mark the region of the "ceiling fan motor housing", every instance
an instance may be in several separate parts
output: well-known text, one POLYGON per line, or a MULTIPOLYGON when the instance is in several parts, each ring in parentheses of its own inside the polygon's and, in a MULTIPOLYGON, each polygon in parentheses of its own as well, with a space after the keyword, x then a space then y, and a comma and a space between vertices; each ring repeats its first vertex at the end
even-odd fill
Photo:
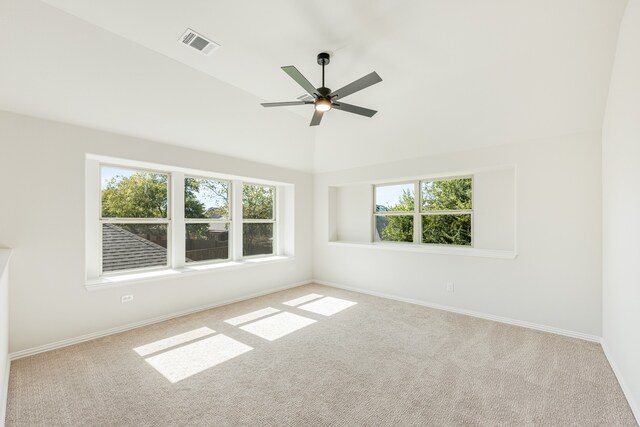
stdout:
POLYGON ((331 93, 331 89, 328 88, 323 86, 317 89, 318 94, 323 98, 329 98, 329 96, 331 93))
POLYGON ((328 65, 330 62, 330 57, 329 53, 325 52, 322 52, 317 55, 317 63, 320 65, 328 65))

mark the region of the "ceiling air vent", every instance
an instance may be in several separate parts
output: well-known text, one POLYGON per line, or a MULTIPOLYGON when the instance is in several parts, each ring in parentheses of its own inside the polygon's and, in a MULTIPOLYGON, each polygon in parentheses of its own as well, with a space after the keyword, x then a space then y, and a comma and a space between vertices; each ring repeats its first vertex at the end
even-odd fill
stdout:
POLYGON ((183 44, 190 46, 206 55, 209 55, 220 47, 220 45, 207 38, 191 29, 187 29, 183 34, 179 40, 183 44))

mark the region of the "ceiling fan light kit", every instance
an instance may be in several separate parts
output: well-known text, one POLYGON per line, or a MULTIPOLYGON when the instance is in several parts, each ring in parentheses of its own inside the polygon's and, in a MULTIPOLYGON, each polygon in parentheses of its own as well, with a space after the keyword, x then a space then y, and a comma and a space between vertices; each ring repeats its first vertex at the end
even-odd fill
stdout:
POLYGON ((284 71, 302 87, 310 96, 310 98, 296 101, 269 103, 260 104, 265 107, 289 106, 302 105, 314 105, 315 110, 311 121, 310 126, 315 126, 319 125, 324 113, 332 109, 340 110, 370 118, 377 113, 377 111, 349 104, 344 103, 338 100, 382 81, 380 77, 375 71, 335 91, 325 87, 325 66, 330 63, 330 56, 327 52, 318 53, 317 60, 318 64, 322 66, 322 87, 316 88, 293 66, 284 66, 280 68, 284 71))

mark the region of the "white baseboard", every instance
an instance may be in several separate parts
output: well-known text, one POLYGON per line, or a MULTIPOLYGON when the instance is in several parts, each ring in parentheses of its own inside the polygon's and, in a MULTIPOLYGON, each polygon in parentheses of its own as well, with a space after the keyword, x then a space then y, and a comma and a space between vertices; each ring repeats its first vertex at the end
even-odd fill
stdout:
POLYGON ((9 360, 14 360, 44 352, 68 346, 133 329, 183 316, 210 309, 270 294, 308 284, 313 283, 312 279, 300 282, 234 298, 214 303, 164 315, 145 320, 124 325, 88 334, 55 342, 23 350, 15 352, 9 354, 9 360))
POLYGON ((0 427, 4 427, 5 423, 7 405, 8 401, 8 396, 9 376, 11 359, 8 357, 6 365, 3 369, 5 369, 4 374, 5 374, 3 384, 0 385, 1 389, 0 390, 0 427))
POLYGON ((601 344, 605 355, 609 363, 626 398, 631 410, 635 417, 639 425, 640 423, 640 402, 636 402, 634 399, 630 389, 624 379, 612 355, 607 343, 605 339, 602 339, 601 344))
POLYGON ((602 337, 583 333, 519 320, 463 309, 399 296, 338 284, 321 280, 313 280, 314 283, 365 294, 427 307, 465 315, 527 328, 594 342, 600 343, 602 337))

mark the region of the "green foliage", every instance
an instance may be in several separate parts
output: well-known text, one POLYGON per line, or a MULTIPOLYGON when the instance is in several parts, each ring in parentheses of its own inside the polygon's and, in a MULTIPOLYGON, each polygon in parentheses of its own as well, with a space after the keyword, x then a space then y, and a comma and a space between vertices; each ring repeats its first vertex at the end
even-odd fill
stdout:
MULTIPOLYGON (((472 210, 472 182, 470 178, 428 182, 422 183, 422 203, 423 211, 464 210, 472 210)), ((422 243, 460 245, 471 245, 471 214, 452 214, 450 215, 426 215, 422 217, 422 243)))
MULTIPOLYGON (((472 208, 472 180, 468 179, 455 179, 442 181, 422 182, 422 211, 460 210, 472 208)), ((471 214, 444 214, 442 215, 422 215, 422 242, 432 244, 471 245, 471 214)), ((382 241, 413 242, 414 220, 413 214, 415 198, 409 190, 404 190, 396 205, 387 205, 383 211, 392 212, 409 212, 409 215, 389 216, 376 216, 376 227, 382 241)))
POLYGON ((471 214, 462 214, 460 215, 426 215, 422 216, 422 243, 456 245, 471 245, 471 214))
POLYGON ((243 219, 273 219, 273 207, 274 195, 273 188, 271 187, 256 185, 243 185, 243 219))
MULTIPOLYGON (((116 176, 109 181, 102 192, 102 215, 106 218, 167 218, 167 175, 139 172, 129 176, 116 176)), ((211 180, 192 178, 185 178, 185 219, 201 218, 220 219, 229 217, 229 189, 227 183, 211 180), (199 199, 204 198, 216 199, 217 205, 209 208, 199 199)), ((244 185, 242 201, 243 205, 243 219, 272 219, 275 193, 272 187, 256 185, 244 185)), ((246 255, 272 252, 273 225, 266 223, 254 223, 243 226, 243 236, 246 255)), ((212 239, 208 224, 191 224, 187 229, 187 240, 192 242, 198 240, 208 240, 212 239)), ((132 232, 139 232, 135 225, 122 225, 123 228, 130 227, 132 232)), ((162 227, 162 225, 146 225, 147 228, 162 227)))
POLYGON ((201 191, 201 185, 200 181, 192 178, 185 178, 185 218, 203 218, 205 215, 205 205, 197 198, 197 194, 201 191))
POLYGON ((415 198, 413 192, 407 189, 403 189, 402 195, 399 197, 398 201, 395 205, 391 205, 387 204, 386 209, 387 211, 396 212, 413 212, 414 208, 415 198))
POLYGON ((192 218, 224 219, 229 218, 229 185, 225 182, 206 179, 192 178, 185 178, 185 218, 192 218), (214 201, 214 205, 205 210, 205 205, 200 202, 197 196, 214 201), (191 200, 202 206, 192 212, 189 211, 188 203, 191 200))
POLYGON ((472 181, 469 177, 465 179, 456 179, 440 181, 422 182, 422 207, 424 211, 435 210, 451 210, 472 209, 472 181))
POLYGON ((139 172, 128 177, 117 176, 109 180, 106 186, 102 191, 102 216, 106 218, 167 218, 167 175, 139 172))
MULTIPOLYGON (((223 182, 187 177, 185 180, 185 219, 201 219, 206 218, 217 219, 226 217, 228 210, 228 184, 223 182), (205 204, 197 197, 208 199, 214 199, 221 202, 221 206, 206 208, 205 204)), ((210 240, 212 237, 209 231, 209 224, 203 223, 199 224, 193 223, 186 227, 187 250, 192 249, 188 246, 195 244, 195 241, 210 240)))
MULTIPOLYGON (((273 209, 274 205, 274 192, 272 187, 256 185, 243 185, 243 219, 272 219, 274 215, 273 209)), ((246 255, 255 255, 265 253, 271 253, 273 250, 273 224, 265 223, 243 224, 243 253, 246 255)))
MULTIPOLYGON (((379 220, 376 226, 382 226, 380 234, 381 239, 384 241, 407 242, 413 242, 414 220, 412 215, 403 215, 401 216, 396 216, 378 217, 379 220)), ((387 205, 386 211, 393 212, 413 212, 414 208, 415 198, 411 191, 405 189, 395 205, 387 205)))

